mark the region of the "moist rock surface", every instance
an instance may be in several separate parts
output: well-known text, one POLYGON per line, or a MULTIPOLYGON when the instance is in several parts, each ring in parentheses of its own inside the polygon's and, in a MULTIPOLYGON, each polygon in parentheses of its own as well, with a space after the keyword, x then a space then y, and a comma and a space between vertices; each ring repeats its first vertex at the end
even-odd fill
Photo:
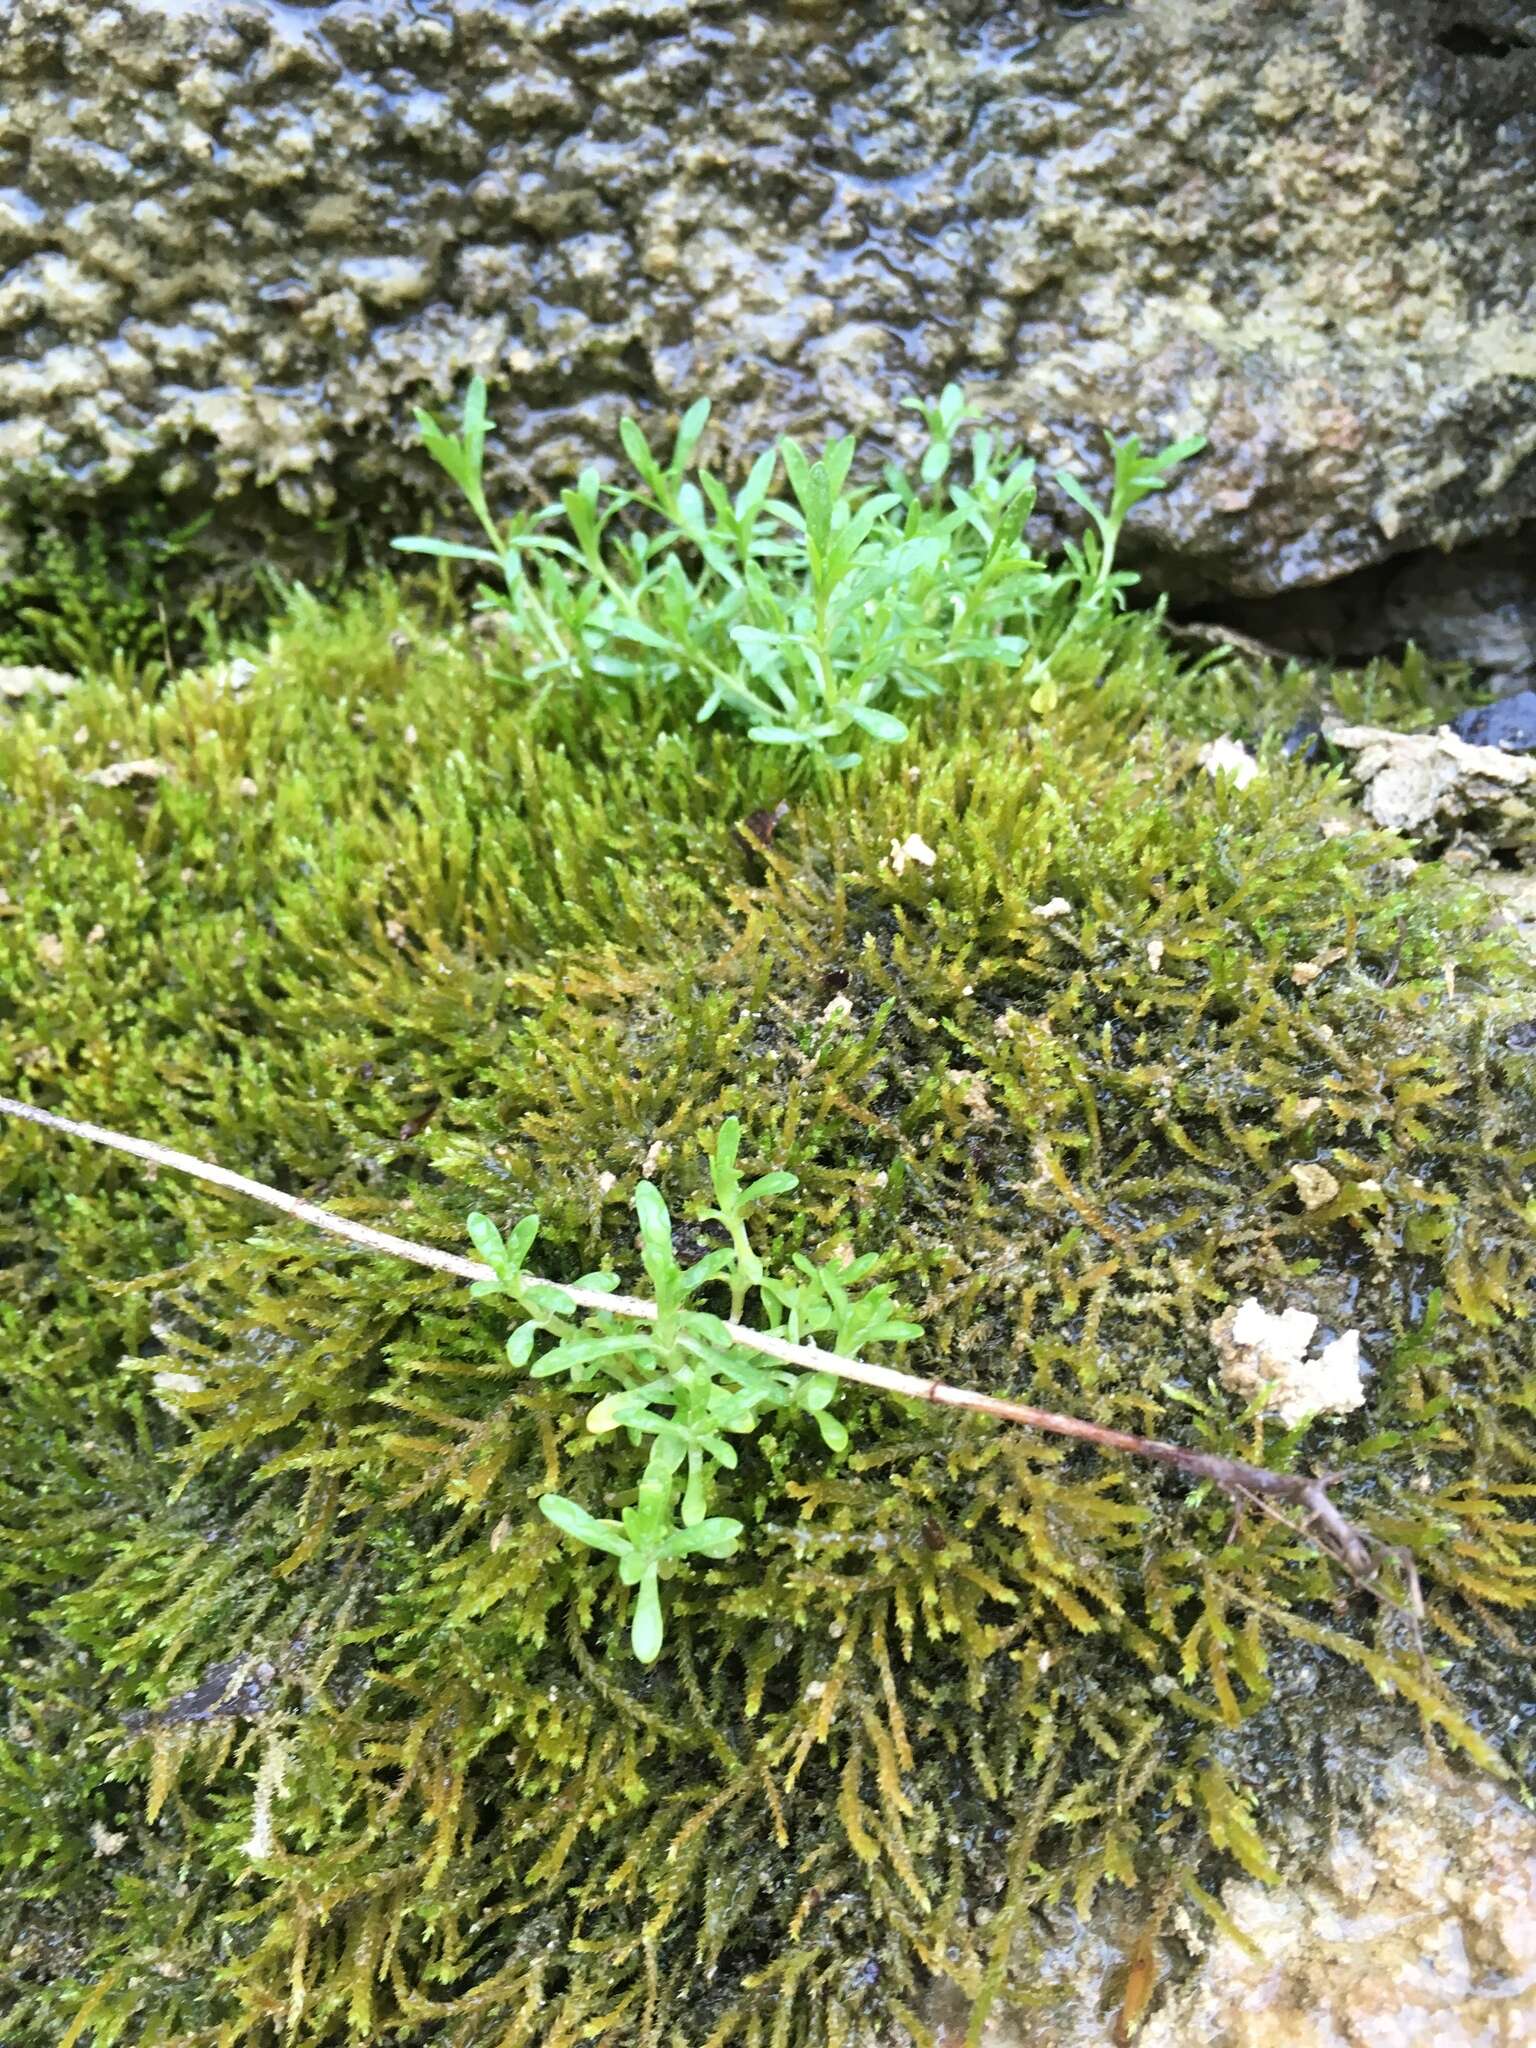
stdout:
MULTIPOLYGON (((1491 1782, 1447 1770, 1411 1744, 1388 1761, 1369 1811, 1336 1825, 1274 1886, 1237 1879, 1221 1891, 1228 1931, 1197 1930, 1176 1910, 1156 1951, 1157 1971, 1135 2039, 1138 2048, 1344 2048, 1521 2048, 1536 2040, 1536 1819, 1491 1782)), ((982 2036, 982 2048, 1094 2048, 1123 2039, 1127 1959, 1146 1923, 1142 1906, 1098 1912, 1088 1924, 1063 1914, 1026 1973, 1033 1978, 1026 2003, 997 2011, 982 2036)), ((964 2039, 959 2023, 947 2040, 964 2039)))
POLYGON ((753 9, 735 0, 459 0, 211 1, 206 7, 15 0, 0 45, 0 489, 17 532, 25 503, 77 504, 156 487, 183 503, 253 492, 305 517, 357 511, 384 530, 445 496, 402 431, 412 401, 445 402, 477 368, 497 383, 497 488, 521 489, 612 448, 620 414, 667 415, 701 392, 715 398, 728 456, 754 451, 772 429, 855 426, 890 447, 914 431, 899 398, 958 378, 1045 462, 1096 467, 1105 427, 1158 439, 1203 429, 1212 449, 1141 522, 1143 551, 1177 588, 1261 593, 1329 579, 1401 552, 1504 533, 1536 511, 1536 143, 1530 121, 1536 18, 1527 6, 1440 7, 1429 0, 1307 0, 1266 10, 1219 0, 1087 9, 981 0, 753 9))
POLYGON ((1508 752, 1536 753, 1536 691, 1524 690, 1515 695, 1465 712, 1452 722, 1452 729, 1463 739, 1474 745, 1499 747, 1508 752))

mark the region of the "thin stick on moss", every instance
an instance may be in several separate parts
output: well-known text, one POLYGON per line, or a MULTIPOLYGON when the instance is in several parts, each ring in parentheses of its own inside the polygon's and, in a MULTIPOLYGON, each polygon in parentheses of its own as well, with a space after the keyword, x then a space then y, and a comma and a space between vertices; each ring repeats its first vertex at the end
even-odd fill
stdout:
MULTIPOLYGON (((730 1321, 725 1326, 734 1342, 790 1366, 825 1373, 898 1396, 977 1413, 1174 1469, 1190 1478, 1211 1483, 1232 1498, 1283 1502, 1301 1511, 1300 1529, 1359 1581, 1374 1579, 1376 1567, 1368 1540, 1330 1500, 1327 1476, 1274 1472, 1247 1462, 1109 1428, 1082 1418, 1028 1405, 800 1344, 730 1321)), ((126 1154, 233 1192, 369 1251, 392 1256, 469 1281, 494 1279, 490 1266, 361 1223, 190 1154, 86 1122, 65 1118, 20 1101, 0 1096, 0 1112, 126 1154)), ((656 1320, 655 1302, 548 1281, 578 1306, 640 1321, 656 1320)))

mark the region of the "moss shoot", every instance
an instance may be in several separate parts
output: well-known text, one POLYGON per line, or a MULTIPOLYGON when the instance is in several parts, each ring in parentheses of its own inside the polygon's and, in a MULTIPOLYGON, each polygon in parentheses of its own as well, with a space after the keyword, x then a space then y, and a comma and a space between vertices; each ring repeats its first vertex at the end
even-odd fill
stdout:
MULTIPOLYGON (((1182 674, 1151 617, 1123 619, 1060 651, 1058 707, 1041 719, 1001 687, 926 708, 907 743, 793 795, 768 842, 741 822, 779 804, 785 763, 634 697, 592 716, 556 692, 531 705, 488 674, 483 640, 415 613, 387 585, 337 609, 299 600, 254 669, 180 674, 153 700, 104 676, 53 702, 0 707, 0 1067, 9 1093, 192 1151, 417 1238, 462 1250, 465 1215, 541 1213, 543 1271, 634 1267, 632 1186, 656 1178, 694 1258, 711 1245, 703 1139, 737 1114, 760 1171, 798 1174, 765 1254, 872 1252, 926 1329, 912 1369, 1243 1457, 1336 1470, 1340 1507, 1415 1567, 1425 1619, 1353 1590, 1289 1527, 1146 1470, 951 1413, 849 1395, 841 1458, 794 1417, 754 1437, 719 1492, 752 1541, 670 1585, 665 1650, 649 1668, 629 1655, 630 1592, 532 1508, 550 1490, 610 1513, 634 1475, 629 1447, 582 1430, 583 1403, 506 1363, 503 1319, 438 1276, 353 1254, 195 1187, 12 1125, 1 1129, 0 1738, 0 2039, 9 2047, 420 2048, 811 2048, 931 2040, 935 1978, 972 2009, 1027 1995, 1032 1914, 1133 1886, 1149 1923, 1236 1868, 1271 1873, 1281 1812, 1365 1789, 1372 1741, 1335 1743, 1319 1787, 1319 1727, 1426 1728, 1485 1770, 1536 1767, 1522 1611, 1536 1594, 1536 1209, 1536 982, 1488 928, 1482 898, 1354 820, 1331 773, 1280 757, 1243 791, 1195 765, 1201 739, 1254 724, 1251 690, 1228 669, 1182 674), (1209 1323, 1249 1294, 1363 1332, 1365 1408, 1285 1435, 1220 1390, 1209 1323), (1337 1193, 1305 1208, 1295 1166, 1324 1168, 1337 1193)), ((1385 671, 1339 689, 1345 711, 1371 716, 1406 686, 1385 671)), ((1296 677, 1274 682, 1264 715, 1294 713, 1296 677)))

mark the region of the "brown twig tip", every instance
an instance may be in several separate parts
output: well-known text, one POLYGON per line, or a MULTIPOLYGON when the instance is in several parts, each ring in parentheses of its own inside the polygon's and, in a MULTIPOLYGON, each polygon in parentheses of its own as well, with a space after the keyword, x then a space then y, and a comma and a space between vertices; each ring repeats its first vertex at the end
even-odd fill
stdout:
MULTIPOLYGON (((1274 1472, 1247 1462, 1101 1426, 1089 1420, 995 1397, 982 1392, 782 1339, 735 1322, 724 1325, 735 1342, 785 1365, 819 1372, 902 1397, 983 1414, 1046 1434, 1079 1440, 1104 1451, 1154 1462, 1212 1484, 1234 1501, 1281 1502, 1301 1510, 1299 1529, 1361 1585, 1374 1581, 1378 1570, 1371 1541, 1342 1514, 1328 1494, 1326 1476, 1274 1472)), ((110 1149, 225 1189, 355 1245, 473 1282, 495 1277, 485 1264, 379 1230, 192 1155, 100 1126, 63 1117, 18 1100, 0 1096, 0 1113, 110 1149)), ((655 1321, 655 1302, 552 1282, 576 1305, 640 1321, 655 1321)))

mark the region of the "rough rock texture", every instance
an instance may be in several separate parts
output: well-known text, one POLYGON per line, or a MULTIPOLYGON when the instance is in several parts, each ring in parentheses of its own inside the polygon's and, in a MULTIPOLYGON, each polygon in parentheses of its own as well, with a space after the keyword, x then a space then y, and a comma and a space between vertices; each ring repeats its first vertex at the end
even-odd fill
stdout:
MULTIPOLYGON (((1358 1825, 1341 1823, 1276 1887, 1239 1879, 1224 1886, 1220 1903, 1251 1948, 1225 1934, 1199 1930, 1175 1908, 1135 2048, 1522 2048, 1536 2041, 1536 1818, 1487 1780, 1449 1772, 1411 1745, 1386 1766, 1373 1810, 1358 1825)), ((1125 1959, 1146 1919, 1134 1898, 1084 1925, 1063 1915, 1057 1941, 1044 1949, 1029 2006, 997 2011, 984 2032, 982 2048, 1099 2048, 1128 2039, 1121 2021, 1127 1982, 1125 1959)), ((946 2048, 959 2048, 965 2034, 959 2022, 942 2036, 946 2048)))
POLYGON ((1470 745, 1445 725, 1430 733, 1407 733, 1324 720, 1323 731, 1330 742, 1351 756, 1351 775, 1362 786, 1364 808, 1376 823, 1388 829, 1442 840, 1454 836, 1481 841, 1486 849, 1527 856, 1536 844, 1536 759, 1495 746, 1470 745))
POLYGON ((960 377, 1047 460, 1090 460, 1101 424, 1163 437, 1203 427, 1215 451, 1142 524, 1151 552, 1185 589, 1266 591, 1334 576, 1407 549, 1503 532, 1536 511, 1536 10, 1518 0, 1139 0, 1119 8, 991 0, 812 0, 755 10, 743 0, 343 0, 311 6, 268 0, 12 0, 0 51, 0 494, 60 501, 151 481, 187 492, 266 486, 301 513, 361 507, 381 523, 422 495, 426 473, 401 433, 409 400, 447 396, 475 366, 499 380, 502 481, 518 485, 610 445, 616 415, 711 394, 737 447, 784 425, 890 427, 898 395, 960 377))
POLYGON ((1137 2035, 1138 2048, 1411 2048, 1508 2048, 1536 2042, 1536 1820, 1486 1780, 1447 1782, 1422 1755, 1409 1754, 1389 1773, 1381 1808, 1372 1825, 1338 1832, 1321 1868, 1310 1881, 1274 1890, 1247 1881, 1226 1886, 1222 1903, 1257 1955, 1225 1935, 1215 1939, 1195 1975, 1137 2035))
POLYGON ((1419 548, 1325 585, 1276 597, 1243 600, 1218 607, 1222 623, 1300 657, 1335 663, 1399 653, 1411 642, 1436 662, 1468 664, 1495 694, 1517 694, 1536 680, 1536 523, 1521 530, 1444 553, 1419 548))

